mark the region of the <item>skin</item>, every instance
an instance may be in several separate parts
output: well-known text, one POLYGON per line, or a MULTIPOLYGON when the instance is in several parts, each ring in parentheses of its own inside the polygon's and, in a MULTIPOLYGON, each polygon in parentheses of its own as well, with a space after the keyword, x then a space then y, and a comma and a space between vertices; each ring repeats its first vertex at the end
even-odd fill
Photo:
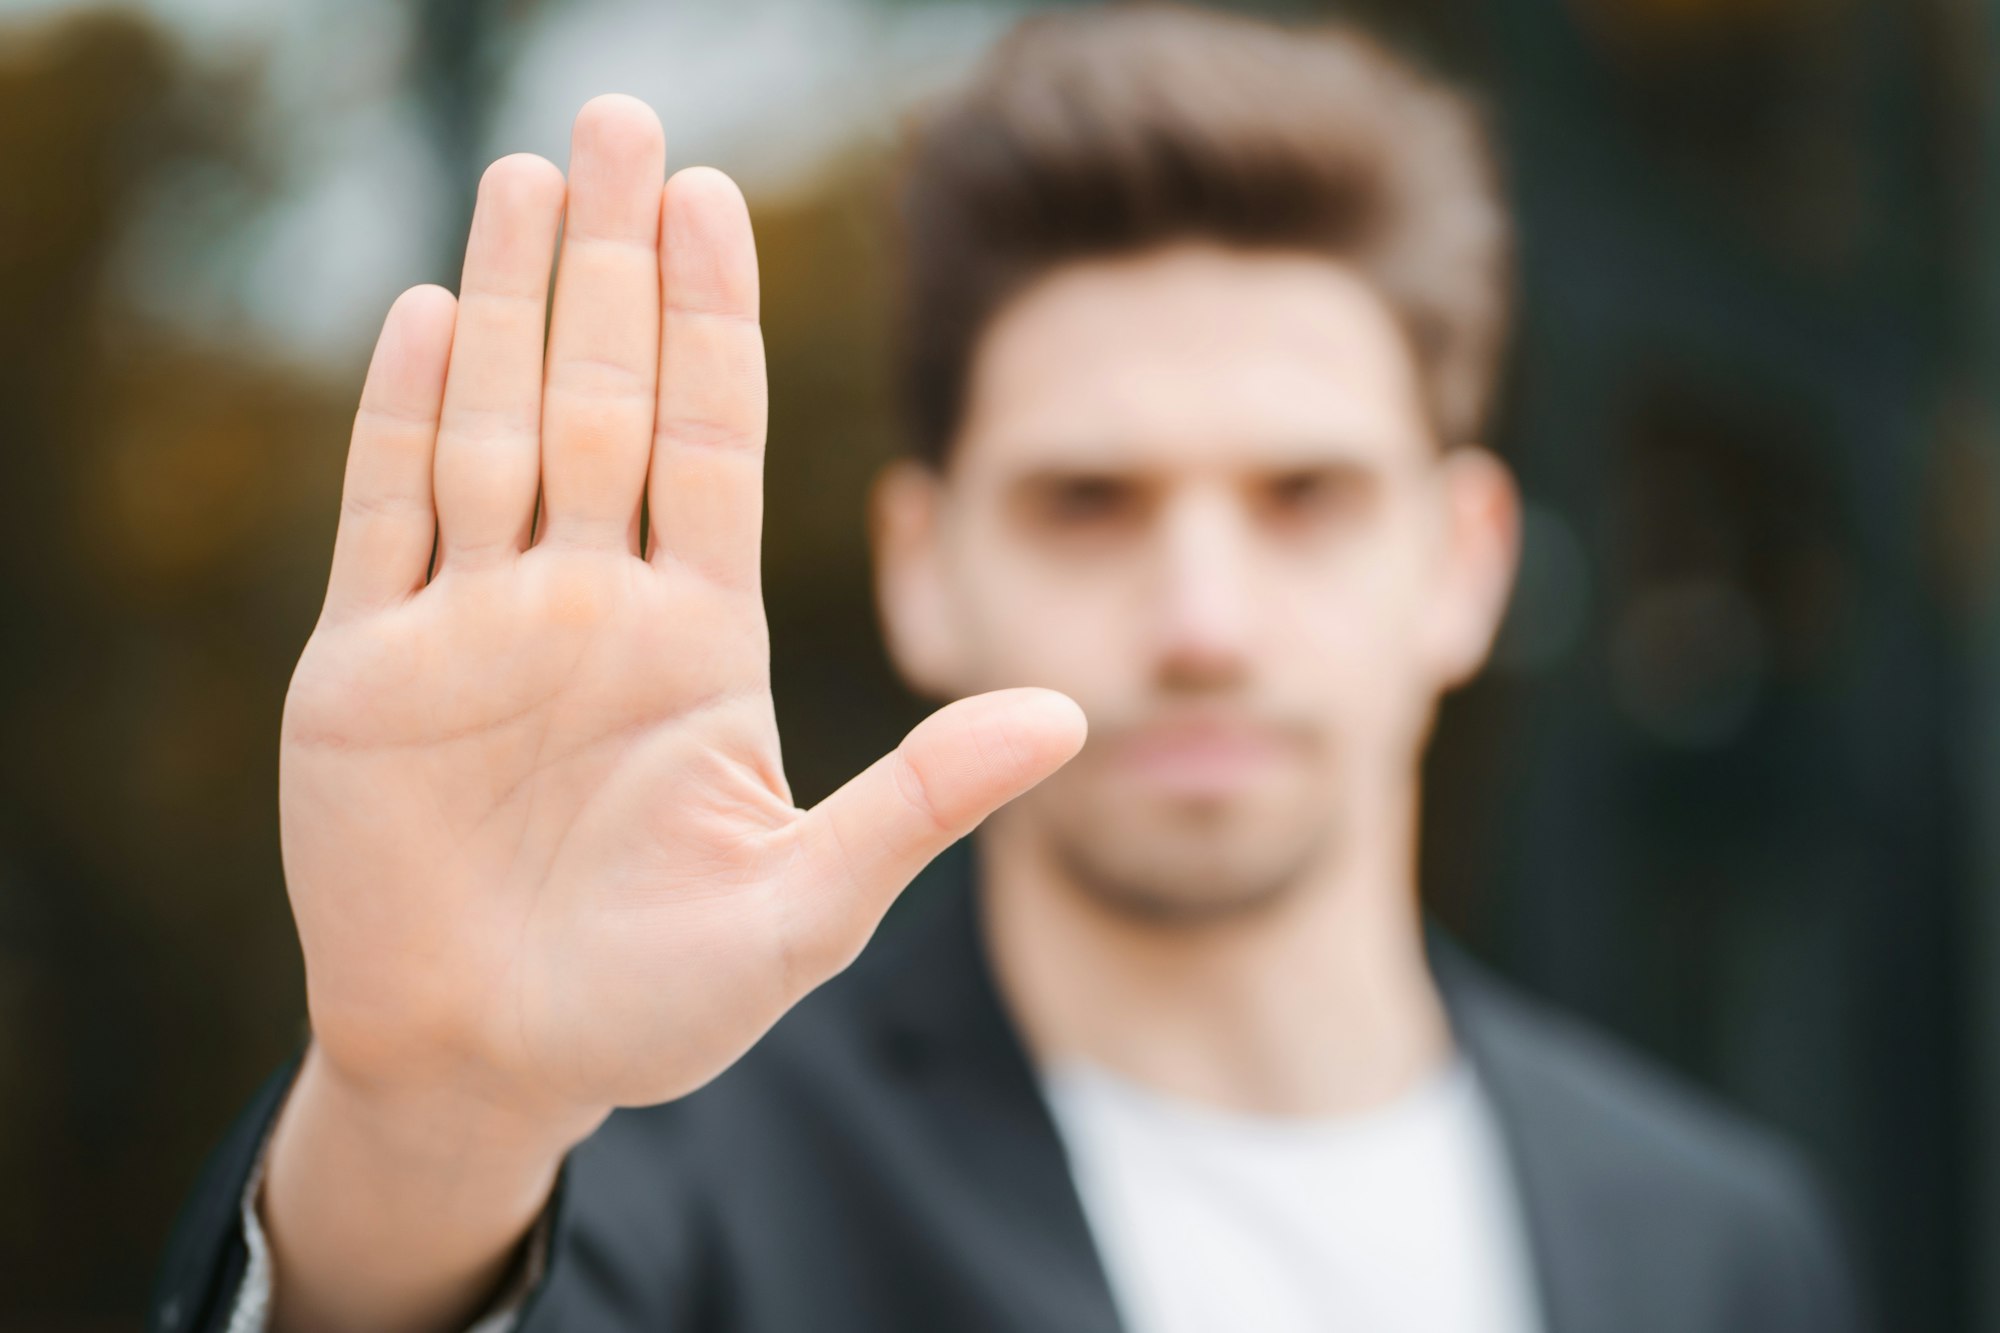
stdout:
POLYGON ((1419 761, 1441 692, 1471 676, 1486 655, 1514 571, 1519 505, 1507 471, 1484 450, 1440 449, 1423 407, 1416 368, 1390 311, 1361 278, 1326 256, 1186 245, 1056 269, 1003 309, 981 336, 963 425, 942 471, 906 464, 884 478, 874 498, 881 606, 894 658, 917 687, 947 698, 1006 682, 1047 686, 1078 700, 1091 720, 1090 740, 1070 764, 990 820, 981 837, 989 941, 1005 995, 1039 1060, 1088 1059, 1165 1091, 1254 1112, 1321 1114, 1372 1106, 1405 1090, 1448 1054, 1448 1033, 1422 956, 1415 867, 1419 761))
POLYGON ((815 810, 792 805, 778 758, 757 567, 764 401, 752 241, 740 196, 714 171, 664 172, 659 123, 630 98, 601 98, 579 115, 568 180, 538 158, 504 158, 483 180, 461 295, 415 288, 390 311, 358 413, 328 599, 287 698, 280 786, 286 874, 306 959, 314 1042, 277 1127, 260 1208, 273 1245, 279 1330, 440 1330, 462 1325, 485 1302, 544 1202, 563 1155, 614 1108, 680 1097, 724 1069, 802 995, 853 959, 895 895, 929 858, 1011 800, 983 833, 990 935, 1003 990, 1038 1058, 1091 1057, 1170 1091, 1272 1111, 1323 1111, 1393 1096, 1449 1049, 1414 925, 1415 768, 1438 693, 1477 669, 1512 570, 1515 505, 1504 469, 1478 450, 1440 452, 1426 427, 1407 350, 1381 302, 1332 259, 1187 247, 1058 269, 1003 310, 980 344, 968 416, 947 470, 892 469, 875 497, 880 602, 893 655, 915 687, 954 701, 815 810), (563 210, 568 216, 544 358, 543 285, 563 210), (642 495, 658 539, 637 549, 642 495))

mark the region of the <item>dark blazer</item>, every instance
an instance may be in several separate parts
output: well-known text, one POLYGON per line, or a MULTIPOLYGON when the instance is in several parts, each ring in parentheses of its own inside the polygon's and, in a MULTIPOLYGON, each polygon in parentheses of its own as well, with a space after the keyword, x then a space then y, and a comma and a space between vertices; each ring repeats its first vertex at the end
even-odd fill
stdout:
MULTIPOLYGON (((1118 1333, 1120 1323, 1051 1119, 988 969, 963 850, 956 850, 917 885, 855 967, 805 1000, 739 1063, 703 1090, 665 1106, 616 1113, 568 1158, 556 1195, 548 1271, 523 1312, 522 1333, 630 1330, 712 1333, 1118 1333)), ((1496 1108, 1516 1176, 1549 1333, 1846 1333, 1861 1326, 1843 1257, 1807 1173, 1788 1149, 1659 1072, 1507 988, 1437 937, 1430 953, 1456 1034, 1496 1108)), ((211 1163, 172 1241, 149 1325, 160 1333, 223 1328, 244 1261, 237 1208, 251 1165, 288 1077, 284 1070, 263 1089, 211 1163)))

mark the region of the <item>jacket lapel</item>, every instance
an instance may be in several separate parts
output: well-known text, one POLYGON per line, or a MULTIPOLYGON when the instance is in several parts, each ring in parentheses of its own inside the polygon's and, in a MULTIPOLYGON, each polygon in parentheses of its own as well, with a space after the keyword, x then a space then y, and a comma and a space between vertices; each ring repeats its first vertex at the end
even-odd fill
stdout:
POLYGON ((1546 1333, 1589 1333, 1612 1328, 1638 1333, 1631 1295, 1621 1278, 1627 1259, 1617 1211, 1634 1203, 1603 1198, 1603 1181, 1617 1177, 1617 1145, 1591 1107, 1543 1057, 1537 1023, 1519 1010, 1523 1003, 1436 928, 1427 931, 1429 958, 1459 1046, 1475 1069, 1497 1119, 1510 1159, 1537 1278, 1546 1333))
POLYGON ((892 966, 882 973, 876 1013, 886 1058, 931 1113, 923 1119, 947 1140, 946 1150, 979 1206, 965 1223, 977 1236, 982 1281, 989 1281, 998 1297, 992 1310, 1019 1311, 1022 1333, 1120 1333, 1121 1325, 1069 1168, 1064 1147, 1041 1094, 1038 1078, 998 995, 978 919, 972 858, 963 842, 940 858, 910 890, 897 913, 912 919, 888 925, 896 934, 892 966))

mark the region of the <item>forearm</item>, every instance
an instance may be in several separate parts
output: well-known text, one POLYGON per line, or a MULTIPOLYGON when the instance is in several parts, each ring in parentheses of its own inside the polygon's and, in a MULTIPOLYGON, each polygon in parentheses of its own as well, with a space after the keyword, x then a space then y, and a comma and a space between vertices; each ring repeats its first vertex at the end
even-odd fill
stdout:
POLYGON ((274 1132, 259 1210, 271 1245, 275 1278, 270 1326, 274 1333, 447 1333, 469 1323, 489 1301, 550 1195, 565 1149, 589 1127, 572 1123, 558 1128, 444 1093, 391 1098, 353 1086, 316 1051, 309 1052, 274 1132))

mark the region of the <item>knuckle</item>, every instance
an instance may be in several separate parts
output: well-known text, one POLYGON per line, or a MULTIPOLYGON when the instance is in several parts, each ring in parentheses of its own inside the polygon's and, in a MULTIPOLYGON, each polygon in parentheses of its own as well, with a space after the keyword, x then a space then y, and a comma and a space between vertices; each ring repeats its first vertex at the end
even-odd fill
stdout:
POLYGON ((432 409, 401 406, 388 402, 364 402, 356 411, 356 425, 375 428, 401 434, 412 431, 430 432, 435 430, 438 423, 438 413, 432 409))
POLYGON ((488 405, 465 403, 449 405, 439 421, 438 444, 440 451, 477 445, 497 439, 516 442, 535 438, 539 433, 533 405, 525 403, 498 404, 488 405))
POLYGON ((578 355, 562 357, 552 363, 549 373, 549 392, 582 398, 651 402, 654 390, 652 377, 648 370, 605 356, 578 355))
POLYGON ((433 510, 429 498, 400 493, 370 493, 343 495, 340 512, 343 519, 352 522, 380 519, 396 520, 433 517, 433 510))
POLYGON ((708 416, 676 415, 660 419, 656 435, 659 442, 698 449, 741 450, 754 448, 759 431, 740 421, 708 416))
POLYGON ((928 828, 939 834, 948 835, 956 829, 956 822, 945 815, 918 765, 899 747, 894 753, 889 775, 902 802, 923 820, 928 828))

